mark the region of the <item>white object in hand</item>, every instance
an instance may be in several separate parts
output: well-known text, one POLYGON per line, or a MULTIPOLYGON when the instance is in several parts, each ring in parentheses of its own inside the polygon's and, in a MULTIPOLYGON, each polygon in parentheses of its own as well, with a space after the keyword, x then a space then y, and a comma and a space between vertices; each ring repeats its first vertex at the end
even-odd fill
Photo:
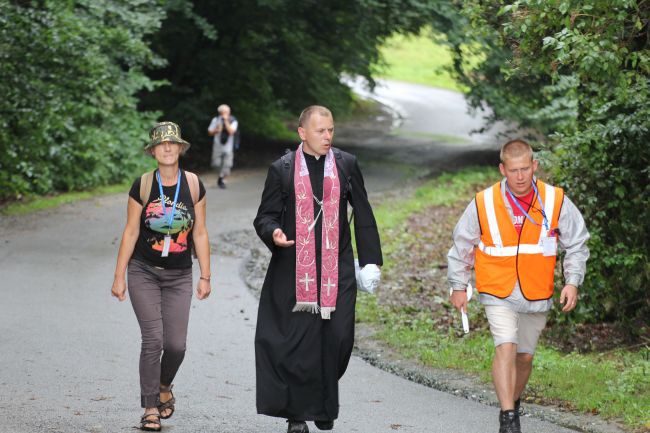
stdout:
MULTIPOLYGON (((469 333, 469 323, 467 314, 465 310, 466 309, 461 309, 461 319, 464 333, 467 334, 469 333)), ((466 291, 467 297, 467 298, 468 303, 471 299, 473 294, 473 289, 471 285, 471 283, 468 283, 466 291)), ((450 289, 450 296, 453 291, 453 289, 450 289)))
POLYGON ((381 277, 381 273, 380 269, 377 265, 373 264, 369 264, 365 265, 361 270, 359 266, 358 259, 355 259, 355 273, 358 289, 365 292, 373 294, 379 284, 381 277))

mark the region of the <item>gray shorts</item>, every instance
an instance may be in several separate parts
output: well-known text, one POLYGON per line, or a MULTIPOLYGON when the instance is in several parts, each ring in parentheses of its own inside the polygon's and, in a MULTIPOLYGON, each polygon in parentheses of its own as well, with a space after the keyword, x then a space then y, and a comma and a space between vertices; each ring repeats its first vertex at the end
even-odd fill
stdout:
POLYGON ((495 347, 505 343, 513 343, 517 345, 517 353, 523 353, 534 354, 539 337, 546 324, 548 312, 526 313, 517 312, 508 307, 500 305, 485 305, 485 309, 489 324, 491 333, 494 340, 495 347))
POLYGON ((211 165, 219 170, 219 176, 222 177, 229 176, 234 163, 234 154, 231 146, 223 145, 217 143, 213 145, 213 151, 211 165))

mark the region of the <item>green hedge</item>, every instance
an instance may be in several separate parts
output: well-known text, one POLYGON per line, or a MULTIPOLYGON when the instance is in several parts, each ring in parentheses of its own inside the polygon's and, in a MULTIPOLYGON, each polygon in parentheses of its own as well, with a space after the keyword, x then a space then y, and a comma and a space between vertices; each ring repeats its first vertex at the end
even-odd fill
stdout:
POLYGON ((487 102, 493 109, 495 118, 510 119, 540 132, 536 145, 545 152, 546 168, 558 185, 565 187, 567 194, 582 210, 592 236, 587 276, 582 289, 584 300, 574 317, 579 321, 617 321, 626 325, 633 337, 650 334, 650 264, 650 209, 647 204, 650 193, 650 40, 647 36, 650 23, 650 3, 632 0, 563 0, 552 2, 521 0, 513 2, 467 0, 449 15, 454 25, 448 29, 449 40, 455 50, 456 75, 469 90, 469 97, 475 107, 487 102))
POLYGON ((0 3, 0 170, 0 199, 14 199, 24 195, 83 189, 107 183, 122 183, 143 168, 147 161, 141 151, 148 129, 155 120, 156 112, 138 112, 135 94, 141 89, 154 87, 154 83, 143 74, 142 67, 159 63, 142 39, 158 27, 165 12, 157 6, 133 5, 126 1, 100 2, 87 0, 71 2, 29 2, 0 3))

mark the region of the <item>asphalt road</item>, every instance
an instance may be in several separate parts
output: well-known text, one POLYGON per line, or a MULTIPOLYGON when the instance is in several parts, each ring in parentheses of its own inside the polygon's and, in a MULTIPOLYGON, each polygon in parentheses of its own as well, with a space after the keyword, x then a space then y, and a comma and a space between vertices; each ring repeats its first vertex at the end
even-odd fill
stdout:
MULTIPOLYGON (((51 432, 125 432, 134 430, 140 418, 138 377, 139 329, 129 301, 118 303, 110 294, 116 254, 125 219, 126 193, 93 199, 19 218, 2 217, 0 224, 0 339, 0 432, 12 433, 51 432)), ((214 176, 207 176, 208 228, 213 243, 217 243, 212 265, 213 294, 206 302, 193 299, 186 358, 174 383, 178 409, 173 418, 163 424, 163 432, 276 433, 287 431, 285 421, 256 414, 253 342, 257 303, 240 276, 243 259, 223 255, 218 244, 219 235, 242 229, 252 230, 252 222, 259 200, 266 170, 238 171, 226 191, 216 189, 214 176)), ((497 409, 427 388, 374 368, 355 357, 341 383, 341 408, 334 432, 476 433, 497 432, 497 409)), ((526 418, 521 421, 525 432, 558 433, 571 431, 540 420, 526 418)), ((369 191, 390 187, 377 169, 365 179, 369 191)))
POLYGON ((384 79, 377 80, 375 89, 370 93, 363 79, 348 80, 348 83, 355 92, 366 97, 370 97, 388 106, 397 114, 394 128, 397 133, 412 137, 427 138, 447 141, 459 146, 479 145, 490 148, 498 147, 498 133, 505 133, 509 126, 502 122, 498 122, 487 130, 483 131, 485 117, 491 114, 488 108, 472 113, 469 112, 466 102, 462 94, 454 91, 384 79))

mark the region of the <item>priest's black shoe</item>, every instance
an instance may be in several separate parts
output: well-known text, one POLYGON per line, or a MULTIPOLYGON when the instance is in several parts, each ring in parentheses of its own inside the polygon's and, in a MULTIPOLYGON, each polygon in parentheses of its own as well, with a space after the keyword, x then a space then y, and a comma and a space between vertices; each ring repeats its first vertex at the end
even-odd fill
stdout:
POLYGON ((333 428, 334 422, 332 421, 314 421, 316 427, 320 430, 332 430, 333 428))
POLYGON ((287 433, 309 433, 309 430, 307 424, 303 421, 291 420, 287 420, 288 424, 288 428, 287 433))
POLYGON ((507 410, 505 411, 500 411, 499 418, 500 426, 499 433, 521 433, 521 429, 518 425, 517 418, 517 413, 513 410, 507 410))

